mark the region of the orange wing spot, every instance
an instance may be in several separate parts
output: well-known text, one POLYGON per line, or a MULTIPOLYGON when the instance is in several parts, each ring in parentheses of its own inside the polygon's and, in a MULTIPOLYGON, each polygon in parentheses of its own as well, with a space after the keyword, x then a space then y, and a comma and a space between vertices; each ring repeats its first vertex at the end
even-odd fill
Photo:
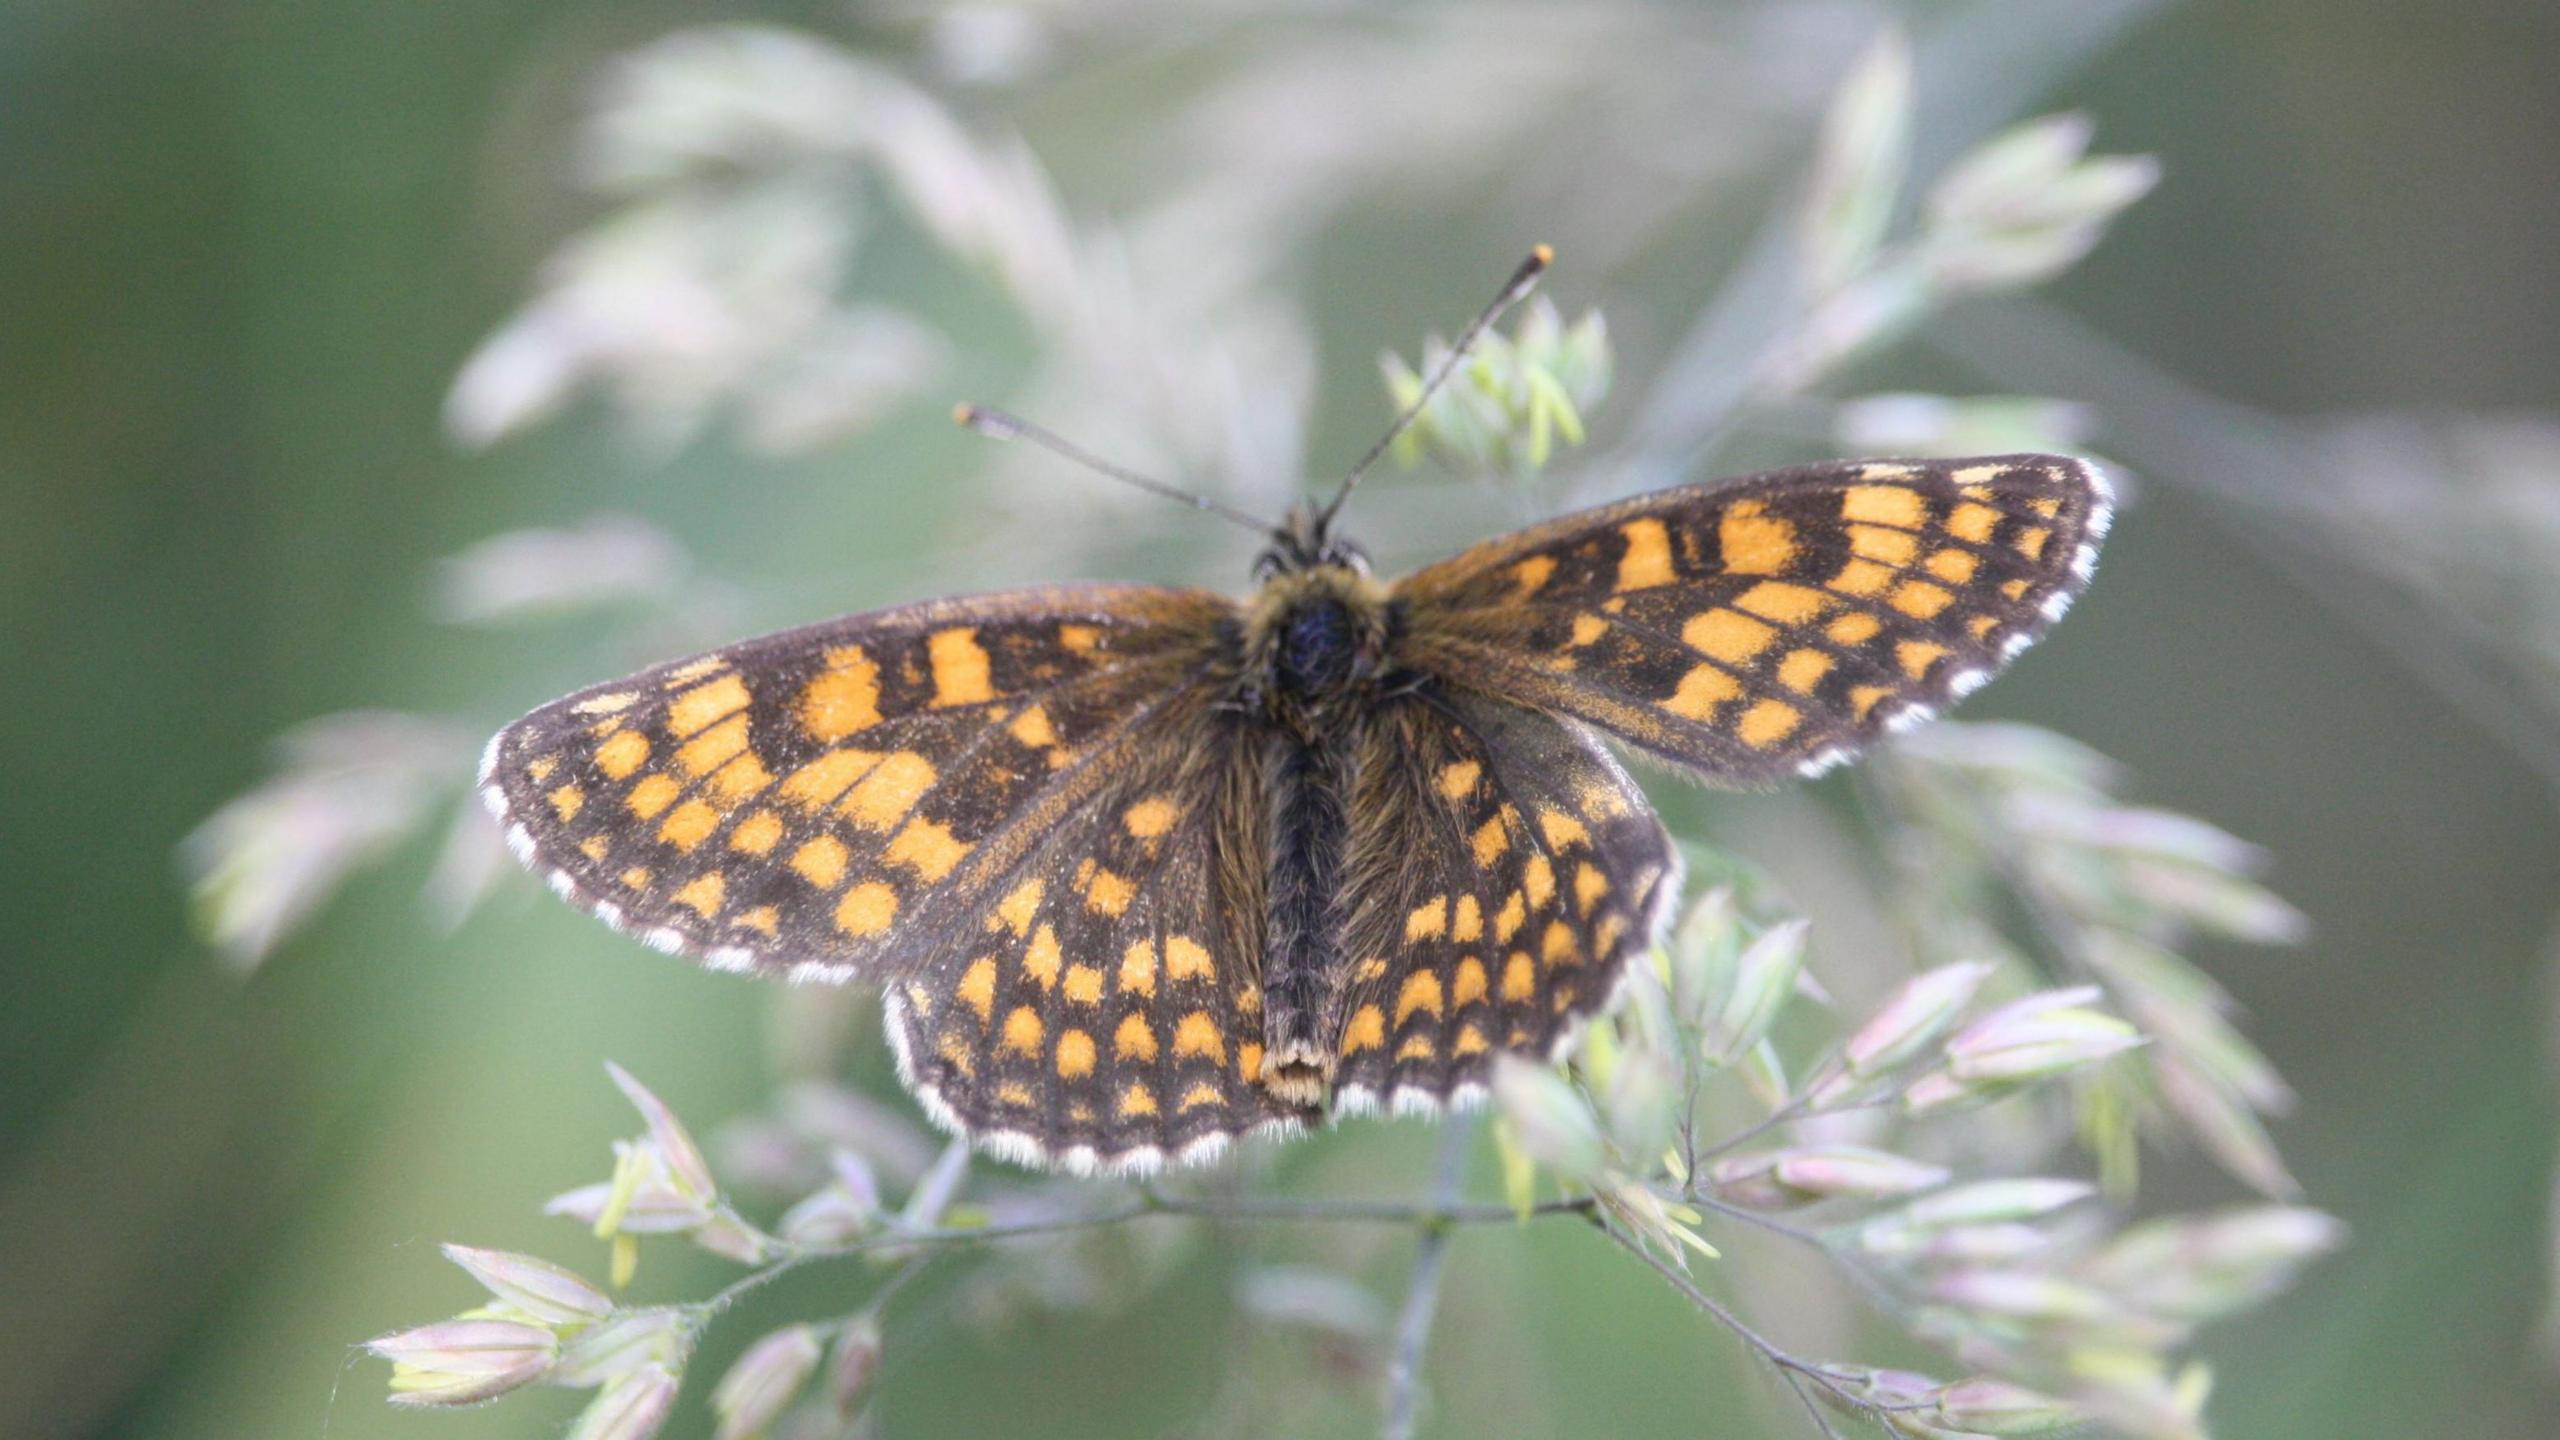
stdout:
POLYGON ((1624 929, 1620 916, 1613 912, 1603 916, 1594 928, 1593 942, 1593 953, 1603 957, 1613 954, 1624 929))
POLYGON ((1791 523, 1766 514, 1763 502, 1751 500, 1734 503, 1719 525, 1719 543, 1726 573, 1772 575, 1784 573, 1800 552, 1791 523))
POLYGON ((1802 625, 1818 617, 1832 602, 1823 592, 1811 587, 1779 581, 1765 581, 1755 584, 1733 602, 1739 608, 1782 624, 1802 625))
POLYGON ((592 862, 601 863, 610 849, 610 839, 607 835, 600 833, 591 836, 580 842, 578 847, 581 854, 592 862))
POLYGON ((645 867, 633 866, 623 871, 619 878, 624 887, 637 891, 646 891, 652 880, 652 872, 645 867))
POLYGON ((1387 970, 1386 962, 1383 957, 1373 956, 1360 961, 1353 969, 1353 979, 1360 983, 1369 983, 1383 978, 1387 970))
POLYGON ((674 903, 691 907, 705 920, 710 920, 716 915, 722 903, 725 890, 725 880, 720 872, 712 871, 697 877, 676 891, 671 898, 674 903))
POLYGON ((524 772, 530 782, 537 785, 547 780, 556 770, 559 762, 555 756, 546 756, 533 760, 525 765, 524 772))
POLYGON ((1509 847, 1508 829, 1503 815, 1498 814, 1476 829, 1472 837, 1472 852, 1478 868, 1490 868, 1509 847))
POLYGON ((1459 761, 1443 766, 1436 777, 1436 788, 1442 797, 1453 802, 1464 800, 1474 792, 1481 775, 1482 766, 1476 761, 1459 761))
POLYGON ((839 801, 837 809, 864 827, 877 831, 889 831, 909 813, 938 778, 934 765, 922 755, 910 750, 889 754, 839 801))
POLYGON ((1569 644, 1575 647, 1588 646, 1603 637, 1610 627, 1609 622, 1596 615, 1585 613, 1574 616, 1569 644))
POLYGON ((802 728, 815 739, 831 742, 878 724, 883 717, 879 708, 879 668, 858 645, 829 648, 825 654, 825 667, 806 684, 796 701, 796 713, 802 728))
POLYGON ((664 773, 652 773, 635 783, 624 799, 625 807, 642 820, 653 819, 670 805, 681 791, 680 783, 664 773))
POLYGON ((636 730, 621 730, 603 741, 594 752, 595 764, 610 778, 618 780, 628 778, 647 760, 651 747, 646 737, 636 730))
POLYGON ((750 701, 749 691, 741 679, 734 673, 684 691, 670 702, 665 724, 668 732, 674 738, 689 736, 747 707, 750 701))
POLYGON ((1870 486, 1851 487, 1844 495, 1841 514, 1843 520, 1917 529, 1924 524, 1926 516, 1925 502, 1919 492, 1899 486, 1870 486))
POLYGON ((1184 1015, 1177 1025, 1173 1048, 1175 1057, 1206 1057, 1223 1063, 1226 1057, 1223 1038, 1215 1021, 1206 1011, 1194 1010, 1184 1015))
POLYGON ((779 816, 770 811, 759 810, 745 817, 732 830, 728 842, 731 849, 742 853, 759 856, 767 854, 781 838, 784 828, 779 816))
POLYGON ((1522 1002, 1532 998, 1535 992, 1535 966, 1527 952, 1515 951, 1507 957, 1501 985, 1501 998, 1510 1002, 1522 1002))
POLYGON ((1114 1055, 1116 1059, 1133 1059, 1151 1063, 1158 1056, 1158 1043, 1154 1031, 1142 1015, 1132 1012, 1119 1023, 1114 1035, 1114 1055))
POLYGON ((1488 1047, 1487 1038, 1478 1026, 1471 1022, 1463 1026, 1453 1046, 1453 1053, 1460 1057, 1483 1053, 1488 1047))
POLYGON ((1442 1014, 1444 1001, 1443 986, 1438 976, 1432 972, 1422 971, 1409 975, 1399 992, 1394 1020, 1399 1027, 1416 1011, 1426 1011, 1436 1019, 1442 1014))
POLYGON ((1126 809, 1122 817, 1123 824, 1130 834, 1141 839, 1157 838, 1167 833, 1180 816, 1179 809, 1170 796, 1158 795, 1137 802, 1126 809))
POLYGON ((757 756, 750 752, 735 757, 712 776, 709 782, 714 792, 726 803, 732 806, 740 805, 774 783, 774 777, 757 756))
POLYGON ((2045 496, 2029 501, 2029 507, 2034 513, 2049 519, 2056 517, 2060 513, 2061 503, 2058 497, 2045 496))
POLYGON ((2022 577, 2002 583, 2001 594, 2014 601, 2023 599, 2031 588, 2032 583, 2029 578, 2022 577))
POLYGON ((991 1022, 997 976, 996 962, 992 956, 981 956, 971 962, 964 971, 955 991, 958 997, 977 1013, 982 1027, 991 1022))
POLYGON ((1897 646, 1896 653, 1898 662, 1906 675, 1914 679, 1922 678, 1935 662, 1949 653, 1948 646, 1921 640, 1904 640, 1897 646))
POLYGON ((1796 649, 1785 656, 1778 667, 1778 678, 1784 686, 1799 693, 1809 694, 1834 665, 1833 658, 1826 652, 1810 649, 1796 649))
POLYGON ((1087 624, 1068 623, 1059 625, 1057 634, 1060 645, 1070 652, 1080 655, 1091 655, 1100 648, 1103 633, 1099 627, 1087 624))
POLYGON ((1017 1081, 1003 1081, 995 1087, 995 1095, 1000 1103, 1010 1106, 1028 1108, 1036 1103, 1033 1093, 1027 1086, 1017 1081))
POLYGON ((1848 527, 1852 551, 1856 556, 1894 566, 1908 565, 1917 557, 1918 538, 1909 532, 1873 526, 1853 525, 1848 527))
POLYGON ((1135 894, 1135 885, 1131 880, 1110 870, 1097 868, 1085 886, 1085 898, 1088 909, 1108 917, 1117 918, 1125 914, 1135 894))
POLYGON ((1700 664, 1685 672, 1672 696, 1660 702, 1664 709, 1682 717, 1703 722, 1711 720, 1720 704, 1738 697, 1742 692, 1741 684, 1734 676, 1712 664, 1700 664))
POLYGON ((1361 1007, 1346 1026, 1340 1049, 1342 1055, 1349 1056, 1366 1049, 1377 1048, 1383 1045, 1385 1034, 1384 1016, 1377 1004, 1369 1004, 1361 1007))
POLYGON ((1193 1109, 1219 1104, 1222 1098, 1216 1086, 1208 1082, 1196 1082, 1186 1090, 1179 1103, 1179 1109, 1185 1113, 1193 1109))
POLYGON ((1896 693, 1893 687, 1878 685, 1863 685, 1852 688, 1850 695, 1853 711, 1858 719, 1864 720, 1879 703, 1896 693))
POLYGON ((879 753, 853 749, 842 749, 825 753, 794 770, 781 781, 780 788, 781 797, 807 810, 816 810, 830 804, 853 784, 876 767, 882 758, 879 753))
POLYGON ((1103 994, 1103 973, 1096 967, 1079 963, 1068 966, 1064 974, 1062 991, 1066 999, 1073 1003, 1089 1006, 1098 1004, 1103 994))
POLYGON ((1586 829, 1576 817, 1562 811, 1549 809, 1541 811, 1540 824, 1548 847, 1553 850, 1562 850, 1578 844, 1587 845, 1590 838, 1586 829))
POLYGON ((1152 997, 1155 993, 1158 970, 1158 955, 1152 941, 1142 939, 1131 944, 1124 953, 1118 972, 1118 984, 1122 991, 1152 997))
POLYGON ((1691 648, 1712 658, 1732 662, 1748 661, 1766 649, 1774 639, 1777 631, 1769 624, 1728 608, 1718 607, 1690 617, 1683 627, 1682 640, 1691 648))
POLYGON ((2031 560, 2039 560, 2051 535, 2051 531, 2043 527, 2027 527, 2018 532, 2013 542, 2014 549, 2031 560))
POLYGON ((1239 1013, 1249 1015, 1258 1015, 1262 1008, 1261 992, 1259 986, 1247 981, 1239 987, 1235 997, 1235 1006, 1239 1013))
POLYGON ((1569 981, 1560 981, 1551 998, 1551 1009, 1558 1014, 1564 1013, 1571 1005, 1575 992, 1574 988, 1569 981))
POLYGON ((1931 554, 1926 563, 1926 568, 1932 575, 1951 584, 1961 585, 1970 582, 1978 568, 1979 558, 1971 551, 1949 548, 1939 550, 1931 554))
POLYGON ((1870 597, 1882 592, 1894 579, 1894 571, 1889 567, 1869 559, 1853 558, 1845 563, 1829 582, 1830 588, 1841 593, 1862 597, 1870 597))
POLYGON ((1525 899, 1520 891, 1514 890, 1507 897, 1495 920, 1495 932, 1497 943, 1508 943, 1525 921, 1526 913, 1525 899))
POLYGON ((894 921, 899 907, 896 891, 885 882, 869 881, 854 886, 845 893, 836 909, 835 922, 838 929, 847 935, 858 938, 880 933, 894 921))
POLYGON ((930 705, 937 708, 984 703, 994 698, 989 655, 977 641, 975 627, 958 627, 935 632, 928 637, 928 658, 936 693, 930 705))
POLYGON ((1450 934, 1453 940, 1463 943, 1477 940, 1483 933, 1483 921, 1480 903, 1474 894, 1459 896, 1454 912, 1450 934))
POLYGON ((1055 1071, 1062 1079, 1073 1080, 1090 1075, 1095 1068, 1096 1046, 1091 1035, 1080 1029, 1070 1029, 1060 1034, 1055 1051, 1055 1071))
POLYGON ((550 792, 547 798, 559 820, 566 822, 574 819, 583 807, 585 796, 582 787, 574 784, 564 784, 550 792))
POLYGON ((1544 855, 1536 855, 1529 858, 1523 870, 1523 884, 1530 910, 1544 909, 1552 899, 1555 892, 1555 879, 1552 866, 1544 855))
POLYGON ((999 903, 993 916, 989 918, 987 929, 1008 928, 1017 936, 1025 935, 1037 913, 1045 892, 1045 881, 1035 877, 1025 881, 1007 894, 999 903))
POLYGON ((1395 1058, 1400 1061, 1407 1060, 1429 1060, 1435 1057, 1436 1048, 1429 1034, 1417 1033, 1404 1041, 1397 1050, 1395 1058))
POLYGON ((1446 933, 1448 922, 1447 900, 1445 896, 1435 896, 1409 912, 1405 926, 1405 938, 1408 943, 1439 937, 1446 933))
POLYGON ((748 716, 738 712, 714 723, 676 749, 677 765, 690 775, 700 777, 709 775, 745 751, 748 743, 748 716))
POLYGON ((1891 604, 1902 613, 1921 619, 1933 618, 1953 602, 1954 596, 1948 589, 1925 581, 1914 580, 1903 583, 1891 596, 1891 604))
POLYGON ((1044 924, 1035 929, 1021 959, 1023 974, 1046 990, 1054 987, 1061 972, 1062 952, 1054 927, 1044 924))
POLYGON ((1987 642, 1992 631, 1998 628, 2000 621, 1999 617, 1989 614, 1981 614, 1971 617, 1965 624, 1970 636, 1977 641, 1987 642))
POLYGON ((1551 966, 1579 963, 1580 957, 1577 939, 1570 926, 1562 920, 1555 920, 1547 926, 1541 938, 1541 958, 1551 966))
POLYGON ((884 856, 888 862, 908 866, 926 883, 937 883, 944 880, 973 847, 956 839, 946 825, 916 817, 900 829, 885 849, 884 856))
POLYGON ((734 920, 735 924, 770 937, 778 932, 779 915, 777 908, 771 905, 761 905, 740 913, 734 920))
POLYGON ((1029 748, 1046 748, 1056 743, 1056 737, 1044 705, 1034 703, 1016 714, 1008 724, 1008 730, 1018 742, 1029 748))
POLYGON ((1462 959, 1456 968, 1451 993, 1452 1008, 1462 1007, 1471 1002, 1482 999, 1487 992, 1488 977, 1483 964, 1476 957, 1470 956, 1462 959))
POLYGON ((1532 598, 1542 590, 1554 573, 1558 563, 1550 556, 1534 555, 1521 560, 1509 568, 1516 588, 1516 597, 1522 599, 1532 598))
POLYGON ((1744 712, 1737 727, 1738 734, 1745 744, 1755 748, 1765 748, 1794 732, 1801 720, 1801 713, 1793 706, 1775 699, 1762 699, 1744 712))
POLYGON ((728 667, 729 662, 725 656, 715 654, 701 657, 683 664, 668 672, 663 681, 664 688, 674 689, 718 673, 728 667))
POLYGON ((1150 1089, 1143 1083, 1132 1081, 1121 1092, 1118 1102, 1118 1113, 1125 1118, 1152 1116, 1159 1113, 1156 1098, 1150 1089))
POLYGON ((956 1032, 945 1032, 937 1041, 937 1053, 953 1070, 964 1078, 973 1077, 975 1070, 974 1057, 970 1048, 963 1036, 956 1032))
POLYGON ((1825 627, 1825 634, 1835 642, 1844 645, 1858 645, 1874 637, 1882 628, 1882 621, 1873 614, 1861 611, 1844 614, 1836 618, 1825 627))
POLYGON ((599 695, 575 702, 571 707, 572 713, 583 716, 615 715, 626 709, 639 698, 638 693, 625 691, 599 695))
POLYGON ((843 881, 849 867, 849 849, 832 835, 820 835, 799 846, 787 861, 788 866, 811 885, 823 890, 831 890, 843 881))
POLYGON ((1575 879, 1575 893, 1577 913, 1587 917, 1601 898, 1605 897, 1610 888, 1606 875, 1595 866, 1585 863, 1578 867, 1575 879))
POLYGON ((1613 589, 1621 592, 1669 585, 1677 579, 1667 527, 1660 519, 1647 518, 1628 522, 1619 528, 1626 545, 1617 565, 1613 589))
POLYGON ((1261 1044, 1250 1041, 1239 1042, 1236 1068, 1240 1080, 1250 1082, 1258 1078, 1265 1052, 1261 1044))
POLYGON ((1037 1056, 1045 1035, 1045 1026, 1038 1014, 1027 1005, 1019 1005, 1009 1012, 1002 1026, 1001 1048, 1028 1056, 1037 1056))
POLYGON ((1946 522, 1947 531, 1957 539, 1977 544, 1989 541, 2000 517, 2000 512, 1990 506, 1968 502, 1957 505, 1946 522))
POLYGON ((718 828, 721 814, 711 805, 701 799, 691 799, 680 804, 667 814, 658 829, 659 838, 684 852, 689 852, 696 848, 718 828))

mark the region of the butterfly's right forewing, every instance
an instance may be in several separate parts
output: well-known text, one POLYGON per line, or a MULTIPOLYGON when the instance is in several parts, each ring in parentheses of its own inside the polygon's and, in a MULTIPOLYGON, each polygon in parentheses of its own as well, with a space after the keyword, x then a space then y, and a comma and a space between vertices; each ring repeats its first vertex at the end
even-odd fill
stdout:
POLYGON ((1579 719, 1710 782, 1751 786, 1822 771, 1894 728, 1939 712, 2037 638, 2085 586, 2109 513, 2104 481, 2083 461, 2020 454, 1971 460, 1841 462, 1650 494, 1503 536, 1405 578, 1394 590, 1408 620, 1399 662, 1449 683, 1579 719))

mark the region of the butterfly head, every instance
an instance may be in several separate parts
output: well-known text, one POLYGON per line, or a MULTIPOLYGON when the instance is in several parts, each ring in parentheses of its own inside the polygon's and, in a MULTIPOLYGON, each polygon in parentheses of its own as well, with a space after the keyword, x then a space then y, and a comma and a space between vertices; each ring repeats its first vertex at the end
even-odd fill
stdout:
POLYGON ((1256 561, 1255 578, 1262 581, 1322 569, 1342 569, 1364 577, 1369 573, 1369 558, 1357 545, 1332 533, 1332 508, 1303 502, 1293 507, 1281 525, 1269 532, 1269 544, 1256 561))

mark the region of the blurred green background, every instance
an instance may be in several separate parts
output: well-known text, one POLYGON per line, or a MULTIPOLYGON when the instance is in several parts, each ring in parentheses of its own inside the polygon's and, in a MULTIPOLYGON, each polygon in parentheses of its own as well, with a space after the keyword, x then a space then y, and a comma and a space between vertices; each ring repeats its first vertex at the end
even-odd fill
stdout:
MULTIPOLYGON (((661 525, 746 595, 717 636, 940 592, 1084 571, 1242 580, 1243 542, 1148 514, 1139 540, 1064 552, 976 544, 987 518, 1082 502, 1071 474, 1033 497, 941 418, 947 400, 1014 396, 1028 342, 986 286, 887 221, 866 243, 866 276, 941 327, 954 358, 925 395, 858 439, 776 461, 710 436, 651 452, 589 407, 476 455, 447 440, 438 410, 460 362, 520 301, 545 251, 596 211, 566 183, 585 85, 608 56, 738 9, 694 4, 21 3, 0 14, 0 518, 0 916, 0 1435, 471 1437, 552 1433, 578 1401, 554 1391, 464 1415, 392 1414, 353 1342, 469 1303, 432 1243, 453 1237, 601 1267, 595 1245, 537 1203, 600 1174, 629 1114, 598 1068, 619 1059, 706 1129, 769 1085, 766 996, 647 954, 515 882, 450 935, 416 901, 432 842, 360 876, 253 976, 234 975, 192 934, 173 851, 192 826, 264 775, 269 737, 312 715, 373 705, 459 713, 482 725, 649 656, 594 625, 474 630, 426 614, 435 561, 493 533, 615 508, 661 525)), ((2303 1100, 2277 1133, 2311 1200, 2351 1223, 2354 1243, 2257 1320, 2210 1334, 2221 1434, 2544 1436, 2560 1431, 2560 1395, 2542 1358, 2552 1182, 2550 935, 2560 884, 2548 709, 2467 700, 2444 674, 2456 641, 2407 590, 2357 579, 2387 534, 2320 530, 2334 421, 2364 414, 2560 416, 2560 12, 2541 0, 2087 6, 2042 61, 1977 47, 1974 73, 1923 64, 1923 112, 1956 129, 2064 107, 2091 111, 2104 149, 2158 153, 2165 183, 2042 300, 1971 308, 1874 375, 1890 385, 2067 393, 2097 407, 2099 444, 2146 480, 2081 611, 1968 713, 2035 719, 2121 758, 2143 800, 2196 812, 2271 849, 2274 884, 2315 922, 2306 948, 2207 956, 2303 1100), (2165 375, 2246 412, 2156 389, 2165 375)), ((1333 473, 1383 422, 1371 356, 1453 325, 1530 240, 1560 240, 1559 302, 1607 309, 1631 394, 1797 180, 1823 96, 1882 10, 1775 4, 1699 7, 1696 88, 1752 93, 1699 123, 1716 181, 1683 193, 1684 225, 1582 271, 1574 248, 1655 183, 1594 143, 1590 194, 1522 190, 1500 160, 1346 194, 1297 241, 1285 278, 1317 344, 1308 469, 1333 473), (1803 72, 1721 71, 1775 53, 1803 72)), ((1463 1237, 1432 1367, 1435 1434, 1806 1434, 1769 1384, 1632 1265, 1568 1230, 1463 1237)), ((881 1434, 1177 1434, 1219 1385, 1217 1267, 1191 1263, 1127 1310, 893 1337, 881 1434)), ((1025 134, 1078 216, 1111 215, 1147 193, 1160 128, 1259 47, 1423 22, 1406 13, 1187 11, 1121 34, 1041 6, 1060 39, 1032 79, 956 90, 968 123, 1025 134)), ((1291 1172, 1303 1188, 1418 1185, 1430 1144, 1417 1126, 1370 1126, 1291 1172)), ((905 65, 921 53, 914 11, 750 6, 905 65)), ((2238 1198, 2202 1161, 2155 1158, 2145 1200, 2179 1208, 2238 1198)), ((653 1249, 642 1291, 697 1294, 723 1265, 653 1249)), ((1275 1426, 1356 1435, 1374 1423, 1358 1388, 1275 1426)), ((1406 1241, 1362 1234, 1346 1257, 1391 1289, 1406 1241)), ((1441 485, 1439 522, 1479 534, 1510 522, 1441 485)), ((1668 99, 1628 157, 1683 154, 1668 99)), ((1748 832, 1756 800, 1688 802, 1683 814, 1748 832)), ((1995 7, 1922 4, 1905 17, 1921 35, 1995 7)), ((1746 437, 1717 458, 1738 469, 1781 447, 1746 437)), ((1924 168, 1958 142, 1922 130, 1924 168)), ((708 1433, 691 1397, 674 1433, 708 1433)))

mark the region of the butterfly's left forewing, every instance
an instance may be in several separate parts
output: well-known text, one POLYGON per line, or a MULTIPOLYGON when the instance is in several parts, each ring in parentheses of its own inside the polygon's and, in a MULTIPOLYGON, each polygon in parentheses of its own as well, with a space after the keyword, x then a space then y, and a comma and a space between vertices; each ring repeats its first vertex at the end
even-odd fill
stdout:
POLYGON ((1393 591, 1407 622, 1397 662, 1448 684, 1583 720, 1706 781, 1747 786, 1825 770, 1888 731, 1939 712, 2035 640, 2085 587, 2109 513, 2105 482, 2086 463, 2056 456, 2020 455, 1949 461, 1839 462, 1647 495, 1503 536, 1405 578, 1393 591))
POLYGON ((502 730, 485 756, 481 788, 515 851, 565 897, 653 944, 728 968, 807 976, 884 978, 916 969, 948 946, 999 877, 1096 790, 1155 710, 1193 685, 1231 603, 1211 594, 1136 586, 1089 586, 1013 592, 902 607, 776 634, 652 669, 554 701, 502 730))

